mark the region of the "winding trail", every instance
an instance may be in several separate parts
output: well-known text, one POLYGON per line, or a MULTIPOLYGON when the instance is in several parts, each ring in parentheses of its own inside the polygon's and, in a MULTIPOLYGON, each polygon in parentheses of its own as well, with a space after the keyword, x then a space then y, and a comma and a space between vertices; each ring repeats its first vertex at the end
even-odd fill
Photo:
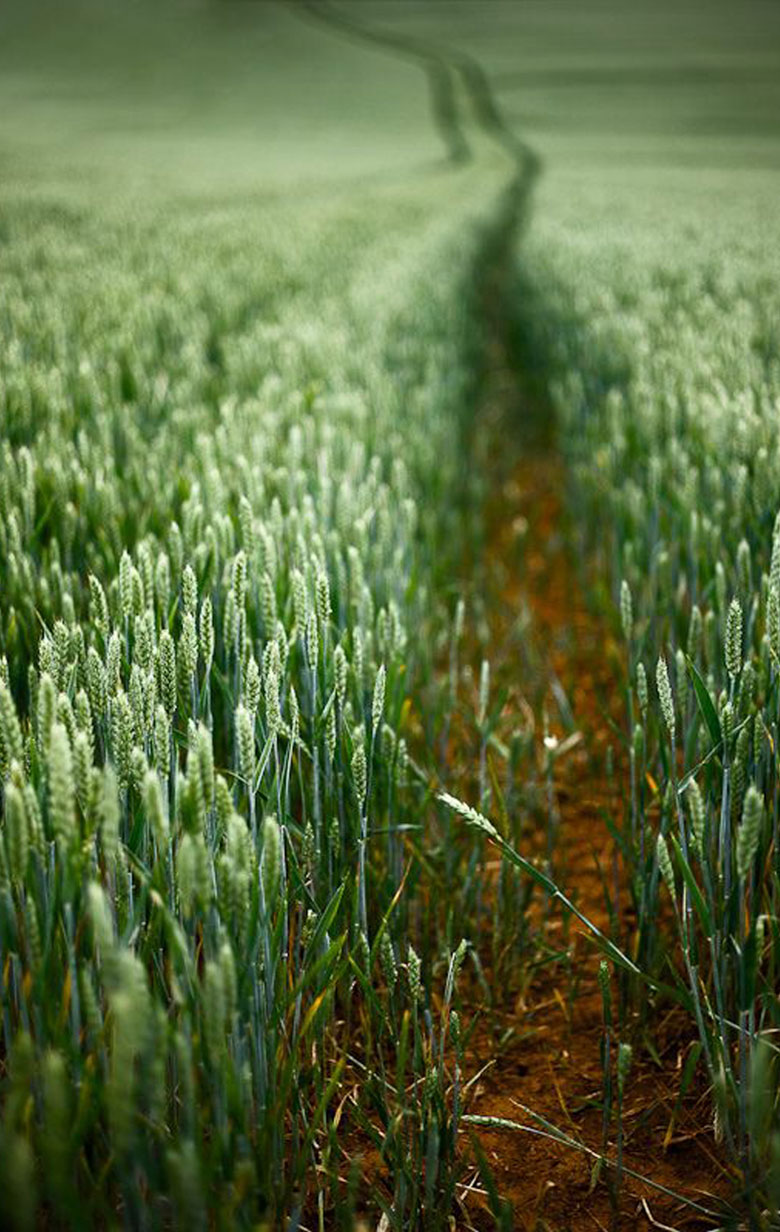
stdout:
MULTIPOLYGON (((610 936, 604 881, 613 886, 613 842, 605 819, 621 817, 620 766, 611 782, 606 773, 607 747, 616 743, 609 723, 623 727, 622 652, 607 622, 588 600, 588 563, 575 555, 578 538, 566 508, 567 468, 556 441, 554 416, 543 395, 525 379, 497 284, 504 276, 500 265, 486 294, 489 360, 478 417, 490 445, 486 463, 495 479, 486 513, 487 531, 480 583, 485 588, 491 664, 498 686, 527 700, 537 719, 546 711, 552 735, 571 741, 571 750, 554 762, 553 781, 557 836, 554 864, 557 881, 595 924, 610 936)), ((470 1072, 485 1070, 469 1101, 469 1113, 535 1126, 523 1105, 598 1153, 602 1150, 602 999, 598 979, 599 955, 575 920, 566 935, 560 914, 550 916, 544 943, 561 949, 568 939, 572 961, 544 966, 522 994, 486 1009, 472 1049, 470 1072)), ((709 1100, 704 1091, 678 1111, 665 1149, 689 1027, 675 1012, 653 1023, 661 1066, 638 1048, 626 1090, 624 1165, 712 1211, 722 1169, 710 1151, 709 1100)), ((591 1189, 592 1159, 535 1134, 480 1128, 479 1132, 499 1193, 513 1205, 513 1227, 556 1232, 615 1227, 615 1210, 606 1183, 591 1189)), ((653 1219, 674 1229, 713 1227, 713 1219, 626 1176, 623 1180, 619 1228, 653 1228, 653 1219)), ((607 1156, 614 1159, 614 1124, 609 1131, 607 1156)), ((630 931, 632 920, 624 915, 620 931, 630 931)), ((613 1005, 619 990, 612 979, 613 1005)))
MULTIPOLYGON (((524 369, 511 299, 518 235, 529 222, 533 187, 543 165, 537 153, 505 122, 485 70, 474 57, 406 34, 378 29, 322 0, 296 0, 301 13, 347 38, 363 41, 417 63, 429 78, 432 117, 454 166, 473 157, 468 120, 508 158, 508 177, 477 271, 487 336, 485 366, 474 430, 486 444, 481 461, 491 478, 483 561, 476 562, 471 582, 483 590, 491 668, 497 678, 537 716, 548 713, 551 734, 570 741, 571 751, 555 760, 552 783, 557 830, 555 878, 607 936, 612 929, 605 897, 605 878, 613 887, 613 845, 606 819, 620 817, 619 772, 611 782, 604 771, 612 725, 623 726, 621 653, 606 619, 588 602, 587 563, 575 555, 576 534, 568 519, 565 491, 570 479, 558 444, 552 407, 524 369)), ((602 999, 598 981, 599 956, 581 930, 553 914, 545 924, 545 943, 569 952, 569 961, 546 964, 516 1000, 496 999, 481 1018, 470 1047, 471 1073, 484 1072, 469 1096, 468 1113, 535 1126, 523 1105, 597 1152, 602 1149, 602 999)), ((617 1202, 606 1183, 592 1184, 592 1159, 537 1134, 482 1128, 477 1131, 501 1196, 512 1205, 509 1227, 554 1232, 615 1228, 662 1227, 676 1229, 714 1226, 701 1212, 626 1176, 617 1202)), ((624 1107, 625 1165, 711 1210, 722 1184, 722 1168, 710 1150, 709 1101, 706 1091, 675 1110, 679 1074, 690 1032, 673 1011, 652 1026, 659 1065, 642 1049, 635 1055, 624 1107)), ((462 1200, 469 1226, 495 1226, 479 1195, 480 1180, 476 1168, 462 1200)), ((607 1157, 614 1157, 614 1124, 608 1134, 607 1157)), ((471 750, 465 743, 455 756, 467 760, 471 750)), ((472 1010, 479 1009, 480 992, 474 985, 472 1010)), ((622 919, 622 932, 630 931, 631 919, 622 919)))
POLYGON ((294 0, 303 15, 320 22, 349 39, 365 42, 415 63, 425 72, 429 79, 431 116, 450 159, 455 165, 474 157, 469 131, 469 121, 507 157, 510 171, 508 186, 496 215, 492 233, 497 245, 508 248, 522 225, 529 220, 533 186, 542 168, 541 156, 504 119, 485 70, 477 58, 465 52, 407 34, 375 27, 347 13, 324 0, 294 0), (465 98, 468 114, 464 114, 461 96, 465 98))

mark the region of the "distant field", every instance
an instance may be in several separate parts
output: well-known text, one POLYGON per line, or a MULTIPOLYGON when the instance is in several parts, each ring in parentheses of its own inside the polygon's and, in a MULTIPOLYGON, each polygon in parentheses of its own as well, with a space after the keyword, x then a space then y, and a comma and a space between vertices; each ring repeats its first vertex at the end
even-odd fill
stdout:
POLYGON ((390 1228, 638 1226, 652 1204, 662 1227, 688 1215, 769 1232, 780 1208, 778 1067, 780 639, 780 7, 774 5, 439 1, 299 4, 182 2, 5 6, 0 25, 0 1221, 16 1227, 390 1228))
POLYGON ((435 133, 425 119, 427 99, 425 79, 414 66, 350 43, 304 19, 290 6, 270 4, 173 4, 158 10, 146 6, 76 4, 63 22, 59 5, 8 6, 3 13, 0 51, 2 114, 0 137, 7 182, 39 184, 56 179, 87 188, 110 178, 113 191, 137 195, 150 191, 203 193, 270 192, 294 181, 335 183, 348 177, 408 172, 441 155, 435 133))

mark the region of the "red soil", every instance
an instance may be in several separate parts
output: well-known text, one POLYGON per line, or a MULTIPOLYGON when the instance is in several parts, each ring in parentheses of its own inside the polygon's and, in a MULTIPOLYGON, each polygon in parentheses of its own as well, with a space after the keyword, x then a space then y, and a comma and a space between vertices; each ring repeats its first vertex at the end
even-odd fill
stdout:
MULTIPOLYGON (((567 472, 558 454, 529 452, 508 470, 491 503, 486 548, 486 584, 496 592, 487 599, 493 669, 509 683, 518 673, 517 651, 510 649, 519 611, 528 609, 538 675, 534 708, 545 705, 553 734, 565 735, 548 682, 556 677, 568 698, 581 740, 554 764, 554 790, 560 820, 554 864, 557 880, 589 918, 609 934, 602 873, 612 888, 613 846, 604 815, 620 820, 623 807, 615 785, 608 781, 605 769, 607 743, 616 744, 607 716, 620 726, 624 723, 622 651, 585 599, 566 534, 563 495, 567 472)), ((545 966, 517 1002, 483 1015, 471 1046, 471 1073, 489 1065, 470 1098, 468 1112, 533 1125, 521 1103, 598 1152, 602 1141, 600 1040, 603 1032, 602 1002, 597 977, 600 955, 575 920, 569 932, 575 987, 564 963, 545 966), (515 1028, 516 1042, 495 1057, 495 1040, 509 1027, 515 1028)), ((712 1210, 719 1207, 714 1195, 727 1189, 711 1131, 711 1103, 704 1087, 694 1088, 673 1120, 682 1067, 693 1036, 693 1025, 673 1008, 660 1006, 649 1017, 660 1066, 636 1037, 624 1108, 624 1165, 712 1210)), ((508 1129, 478 1131, 500 1193, 512 1203, 515 1228, 557 1231, 616 1227, 616 1214, 604 1179, 591 1188, 593 1160, 541 1137, 508 1129)), ((634 1180, 624 1176, 618 1226, 623 1229, 658 1227, 688 1228, 713 1226, 714 1221, 634 1180)), ((549 941, 563 942, 561 915, 552 912, 549 941)), ((622 911, 621 944, 630 946, 631 918, 622 911)), ((464 1204, 471 1218, 481 1225, 474 1196, 464 1204)), ((614 1157, 616 1128, 613 1121, 607 1153, 614 1157)), ((612 977, 613 1004, 618 989, 612 977)))

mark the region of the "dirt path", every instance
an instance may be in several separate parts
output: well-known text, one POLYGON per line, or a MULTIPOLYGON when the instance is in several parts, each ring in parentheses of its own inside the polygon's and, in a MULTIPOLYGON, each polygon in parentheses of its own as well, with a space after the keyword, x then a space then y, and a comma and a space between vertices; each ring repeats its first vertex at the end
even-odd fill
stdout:
MULTIPOLYGON (((623 724, 621 653, 608 626, 587 603, 581 580, 588 562, 577 561, 564 493, 569 477, 556 443, 551 407, 529 385, 504 315, 518 235, 527 222, 540 159, 503 117, 484 69, 470 54, 365 24, 319 0, 305 0, 300 10, 345 36, 369 42, 417 63, 430 77, 432 116, 454 165, 471 153, 459 99, 467 98, 472 122, 506 155, 513 170, 483 254, 484 315, 489 337, 487 370, 476 428, 476 465, 492 482, 483 559, 474 571, 483 592, 480 615, 485 635, 473 658, 489 655, 494 681, 507 687, 507 711, 517 704, 539 717, 547 711, 551 735, 580 737, 555 764, 552 790, 558 830, 553 869, 560 884, 594 923, 609 934, 603 879, 613 886, 613 845, 604 816, 621 817, 620 770, 611 784, 605 770, 608 743, 616 743, 609 723, 623 724)), ((583 933, 553 914, 544 930, 543 945, 569 951, 571 961, 547 963, 514 1001, 497 997, 471 1039, 471 1072, 486 1069, 469 1099, 469 1113, 531 1123, 518 1104, 526 1105, 596 1151, 602 1147, 602 999, 597 977, 600 957, 583 933)), ((535 1232, 640 1227, 688 1228, 713 1226, 689 1207, 625 1177, 618 1217, 604 1181, 591 1188, 591 1161, 544 1138, 503 1130, 479 1132, 497 1184, 514 1209, 514 1226, 535 1232)), ((710 1102, 705 1090, 674 1111, 680 1073, 692 1035, 691 1024, 662 1008, 651 1016, 656 1061, 629 1029, 635 1052, 624 1107, 625 1165, 712 1208, 711 1193, 723 1190, 722 1170, 711 1151, 710 1102)), ((445 762, 456 786, 473 775, 473 732, 452 733, 445 762)), ((482 1226, 472 1192, 463 1196, 465 1211, 482 1226)), ((621 915, 621 943, 630 945, 631 918, 621 915)), ((475 983, 468 1007, 478 1009, 480 994, 475 983)), ((615 1124, 609 1132, 608 1154, 614 1154, 615 1124)))
MULTIPOLYGON (((550 409, 523 395, 511 356, 499 335, 492 340, 482 422, 497 479, 489 505, 484 567, 490 655, 497 675, 530 702, 538 718, 542 707, 548 712, 551 733, 565 739, 567 702, 580 738, 554 765, 554 800, 560 821, 553 867, 560 884, 603 931, 610 932, 603 879, 613 888, 613 844, 604 816, 621 817, 620 773, 610 782, 606 773, 607 745, 616 741, 608 719, 623 727, 622 653, 607 625, 586 602, 565 504, 567 469, 555 445, 550 409), (527 614, 518 638, 518 613, 527 614)), ((521 997, 479 1025, 473 1050, 473 1073, 488 1065, 468 1106, 471 1113, 533 1124, 518 1105, 526 1105, 596 1151, 602 1145, 602 1000, 598 980, 599 955, 580 929, 570 929, 572 962, 546 965, 521 997), (515 1040, 495 1057, 497 1040, 512 1027, 515 1040)), ((711 1150, 708 1097, 703 1090, 689 1098, 669 1131, 686 1047, 691 1037, 691 1026, 663 1007, 652 1019, 653 1039, 662 1065, 653 1062, 641 1041, 630 1036, 635 1052, 625 1096, 625 1165, 712 1208, 708 1195, 723 1189, 721 1171, 711 1150)), ((514 1208, 514 1227, 556 1231, 615 1227, 615 1209, 604 1180, 591 1191, 592 1160, 540 1137, 501 1130, 479 1132, 499 1190, 514 1208)), ((662 1226, 684 1228, 712 1226, 712 1222, 671 1198, 624 1178, 619 1228, 662 1226)), ((551 918, 546 942, 565 947, 561 914, 551 918)), ((631 918, 623 912, 621 943, 631 931, 631 918)), ((609 1152, 614 1155, 615 1125, 609 1132, 609 1152)), ((618 990, 613 976, 611 997, 617 1002, 618 990)))

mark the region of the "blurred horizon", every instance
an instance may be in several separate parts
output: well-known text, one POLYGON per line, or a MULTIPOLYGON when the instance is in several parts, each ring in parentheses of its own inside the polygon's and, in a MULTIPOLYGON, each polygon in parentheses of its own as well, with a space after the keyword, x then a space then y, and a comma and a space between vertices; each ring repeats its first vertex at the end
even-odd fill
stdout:
MULTIPOLYGON (((111 0, 80 0, 64 9, 45 0, 5 8, 0 16, 0 161, 6 181, 38 183, 54 176, 73 186, 108 174, 114 190, 131 194, 156 183, 168 190, 262 190, 285 184, 409 172, 441 159, 444 153, 429 114, 428 85, 419 64, 316 20, 299 5, 268 0, 170 0, 162 6, 141 1, 129 8, 111 0)), ((716 1, 648 6, 644 1, 593 0, 589 3, 486 0, 475 9, 471 1, 342 3, 331 8, 376 28, 471 52, 483 64, 507 119, 549 160, 575 164, 596 154, 632 161, 709 161, 739 157, 748 165, 780 166, 780 5, 754 0, 739 8, 716 1)))

